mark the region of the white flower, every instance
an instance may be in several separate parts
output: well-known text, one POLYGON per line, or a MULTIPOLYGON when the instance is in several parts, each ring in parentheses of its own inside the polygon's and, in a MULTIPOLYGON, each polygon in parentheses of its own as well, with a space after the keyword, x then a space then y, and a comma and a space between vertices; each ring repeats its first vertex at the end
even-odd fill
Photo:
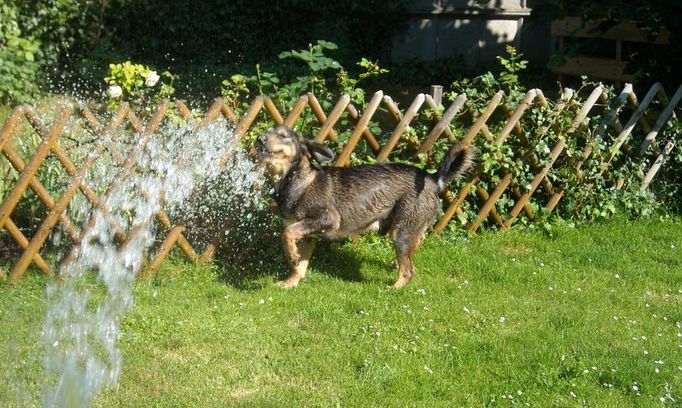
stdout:
POLYGON ((149 87, 154 87, 152 86, 156 85, 160 78, 160 76, 155 72, 157 71, 150 71, 145 77, 145 85, 149 87))
POLYGON ((108 88, 107 93, 110 98, 118 98, 122 96, 123 91, 121 87, 116 85, 113 85, 108 88))

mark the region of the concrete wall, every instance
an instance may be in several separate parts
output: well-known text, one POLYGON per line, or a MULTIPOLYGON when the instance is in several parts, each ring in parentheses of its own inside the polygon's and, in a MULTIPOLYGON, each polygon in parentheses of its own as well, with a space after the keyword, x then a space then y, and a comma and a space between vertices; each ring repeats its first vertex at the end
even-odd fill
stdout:
POLYGON ((524 30, 524 22, 530 14, 531 10, 527 5, 527 0, 491 0, 483 4, 474 0, 409 0, 407 6, 408 11, 406 17, 409 27, 406 33, 394 39, 392 54, 393 60, 402 61, 417 58, 429 60, 461 56, 468 65, 484 65, 494 62, 497 55, 505 55, 505 45, 511 44, 524 53, 526 58, 537 64, 545 64, 551 47, 549 27, 536 28, 532 31, 524 30))

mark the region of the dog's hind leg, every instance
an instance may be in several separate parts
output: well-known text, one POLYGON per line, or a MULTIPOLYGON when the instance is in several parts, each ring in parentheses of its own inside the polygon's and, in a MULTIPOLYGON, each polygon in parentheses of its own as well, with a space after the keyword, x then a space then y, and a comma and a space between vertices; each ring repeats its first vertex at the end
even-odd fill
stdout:
POLYGON ((416 274, 413 262, 413 258, 424 237, 424 229, 416 232, 412 230, 398 228, 394 233, 394 245, 396 253, 396 259, 398 267, 398 276, 391 288, 400 289, 404 287, 413 279, 416 274))

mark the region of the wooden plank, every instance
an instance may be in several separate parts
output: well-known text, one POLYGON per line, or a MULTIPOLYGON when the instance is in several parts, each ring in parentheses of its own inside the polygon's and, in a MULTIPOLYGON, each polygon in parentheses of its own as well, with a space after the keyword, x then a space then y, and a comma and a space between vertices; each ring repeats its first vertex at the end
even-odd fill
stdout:
POLYGON ((662 27, 660 33, 657 37, 651 38, 633 22, 621 22, 611 26, 604 25, 605 29, 601 29, 599 22, 595 21, 584 22, 581 17, 567 17, 561 20, 556 20, 551 23, 551 33, 556 36, 586 38, 600 38, 612 40, 623 40, 631 42, 635 42, 655 44, 669 44, 671 37, 670 31, 662 27))
POLYGON ((581 56, 576 58, 567 58, 564 64, 552 70, 557 73, 575 76, 587 75, 589 77, 608 80, 633 81, 637 78, 635 74, 624 74, 628 62, 624 61, 619 61, 602 58, 581 56))

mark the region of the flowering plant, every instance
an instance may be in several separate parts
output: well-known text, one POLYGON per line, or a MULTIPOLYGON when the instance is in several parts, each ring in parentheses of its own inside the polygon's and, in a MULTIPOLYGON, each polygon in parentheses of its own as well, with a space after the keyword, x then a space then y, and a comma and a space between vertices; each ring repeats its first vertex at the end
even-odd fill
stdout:
POLYGON ((149 102, 156 104, 163 98, 167 98, 173 95, 175 91, 173 83, 176 77, 168 71, 164 71, 160 75, 149 67, 141 64, 137 64, 130 61, 124 61, 126 62, 109 65, 109 75, 103 79, 108 85, 106 94, 109 99, 108 107, 113 110, 117 108, 121 102, 127 102, 136 105, 149 104, 149 102))

